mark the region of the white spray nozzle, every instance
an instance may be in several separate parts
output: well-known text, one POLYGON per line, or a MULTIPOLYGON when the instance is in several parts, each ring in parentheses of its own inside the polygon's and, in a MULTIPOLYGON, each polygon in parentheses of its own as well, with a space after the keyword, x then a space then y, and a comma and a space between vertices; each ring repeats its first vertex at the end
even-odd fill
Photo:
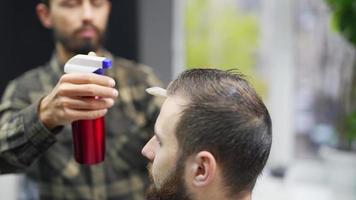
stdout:
POLYGON ((67 73, 102 73, 103 70, 110 68, 112 64, 111 60, 104 57, 99 57, 92 54, 86 55, 80 54, 73 57, 65 64, 64 68, 64 72, 67 73))

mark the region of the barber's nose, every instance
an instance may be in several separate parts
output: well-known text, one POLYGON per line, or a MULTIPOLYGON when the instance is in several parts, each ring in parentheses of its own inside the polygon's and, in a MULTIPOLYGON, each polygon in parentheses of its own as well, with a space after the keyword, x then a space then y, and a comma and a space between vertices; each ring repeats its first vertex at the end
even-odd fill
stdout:
POLYGON ((143 148, 141 152, 143 156, 145 156, 149 161, 153 162, 154 158, 155 158, 155 154, 154 149, 152 144, 153 140, 153 138, 151 138, 146 144, 143 148))
POLYGON ((87 21, 92 21, 93 17, 93 8, 90 2, 86 1, 87 2, 83 3, 82 12, 83 17, 83 21, 89 22, 87 21))

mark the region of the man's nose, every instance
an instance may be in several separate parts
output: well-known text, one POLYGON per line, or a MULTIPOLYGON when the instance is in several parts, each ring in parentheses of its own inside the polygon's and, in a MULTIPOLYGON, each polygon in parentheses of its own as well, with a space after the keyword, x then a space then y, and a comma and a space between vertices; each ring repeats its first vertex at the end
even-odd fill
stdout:
POLYGON ((152 138, 143 148, 141 152, 143 156, 145 156, 149 161, 153 162, 154 158, 155 158, 155 154, 153 150, 152 143, 152 138))
POLYGON ((91 1, 84 1, 82 8, 82 13, 83 21, 87 22, 91 22, 92 21, 94 16, 92 15, 94 14, 93 11, 93 7, 90 2, 91 1))

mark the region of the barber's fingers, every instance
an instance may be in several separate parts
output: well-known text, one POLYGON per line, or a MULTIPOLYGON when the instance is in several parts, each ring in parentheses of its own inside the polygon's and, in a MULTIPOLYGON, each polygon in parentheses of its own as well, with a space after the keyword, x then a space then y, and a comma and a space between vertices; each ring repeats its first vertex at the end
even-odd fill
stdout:
POLYGON ((96 53, 92 51, 91 51, 87 54, 90 56, 96 56, 96 53))
POLYGON ((115 85, 115 80, 110 77, 96 74, 92 73, 71 73, 69 74, 65 74, 60 78, 59 83, 63 83, 82 84, 93 84, 105 86, 110 87, 114 87, 115 85))
POLYGON ((114 100, 111 98, 100 98, 96 99, 92 98, 64 98, 61 102, 65 105, 63 106, 70 109, 85 110, 97 110, 106 109, 112 107, 114 104, 114 100))
POLYGON ((94 119, 104 116, 107 112, 108 111, 107 109, 93 110, 81 110, 69 109, 65 109, 63 113, 63 117, 64 116, 71 121, 83 120, 94 119))
POLYGON ((106 98, 115 98, 118 96, 118 92, 116 89, 99 85, 93 84, 77 84, 63 83, 65 84, 60 84, 57 89, 58 89, 57 93, 59 96, 76 97, 92 97, 96 96, 106 98))

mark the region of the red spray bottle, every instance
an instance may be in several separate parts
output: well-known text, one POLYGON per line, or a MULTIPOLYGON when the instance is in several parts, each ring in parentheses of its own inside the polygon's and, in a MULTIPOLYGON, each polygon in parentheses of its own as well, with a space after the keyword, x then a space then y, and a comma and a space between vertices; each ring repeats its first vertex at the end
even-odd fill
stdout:
MULTIPOLYGON (((85 164, 90 165, 97 164, 101 162, 105 159, 105 126, 104 117, 91 120, 79 120, 72 123, 73 144, 74 150, 74 156, 77 162, 81 164, 85 164)), ((112 64, 111 60, 104 57, 99 57, 91 54, 87 55, 81 55, 81 54, 73 57, 65 64, 64 69, 65 73, 90 73, 103 74, 105 70, 110 68, 112 64)), ((90 98, 101 98, 99 97, 87 97, 90 98)))

